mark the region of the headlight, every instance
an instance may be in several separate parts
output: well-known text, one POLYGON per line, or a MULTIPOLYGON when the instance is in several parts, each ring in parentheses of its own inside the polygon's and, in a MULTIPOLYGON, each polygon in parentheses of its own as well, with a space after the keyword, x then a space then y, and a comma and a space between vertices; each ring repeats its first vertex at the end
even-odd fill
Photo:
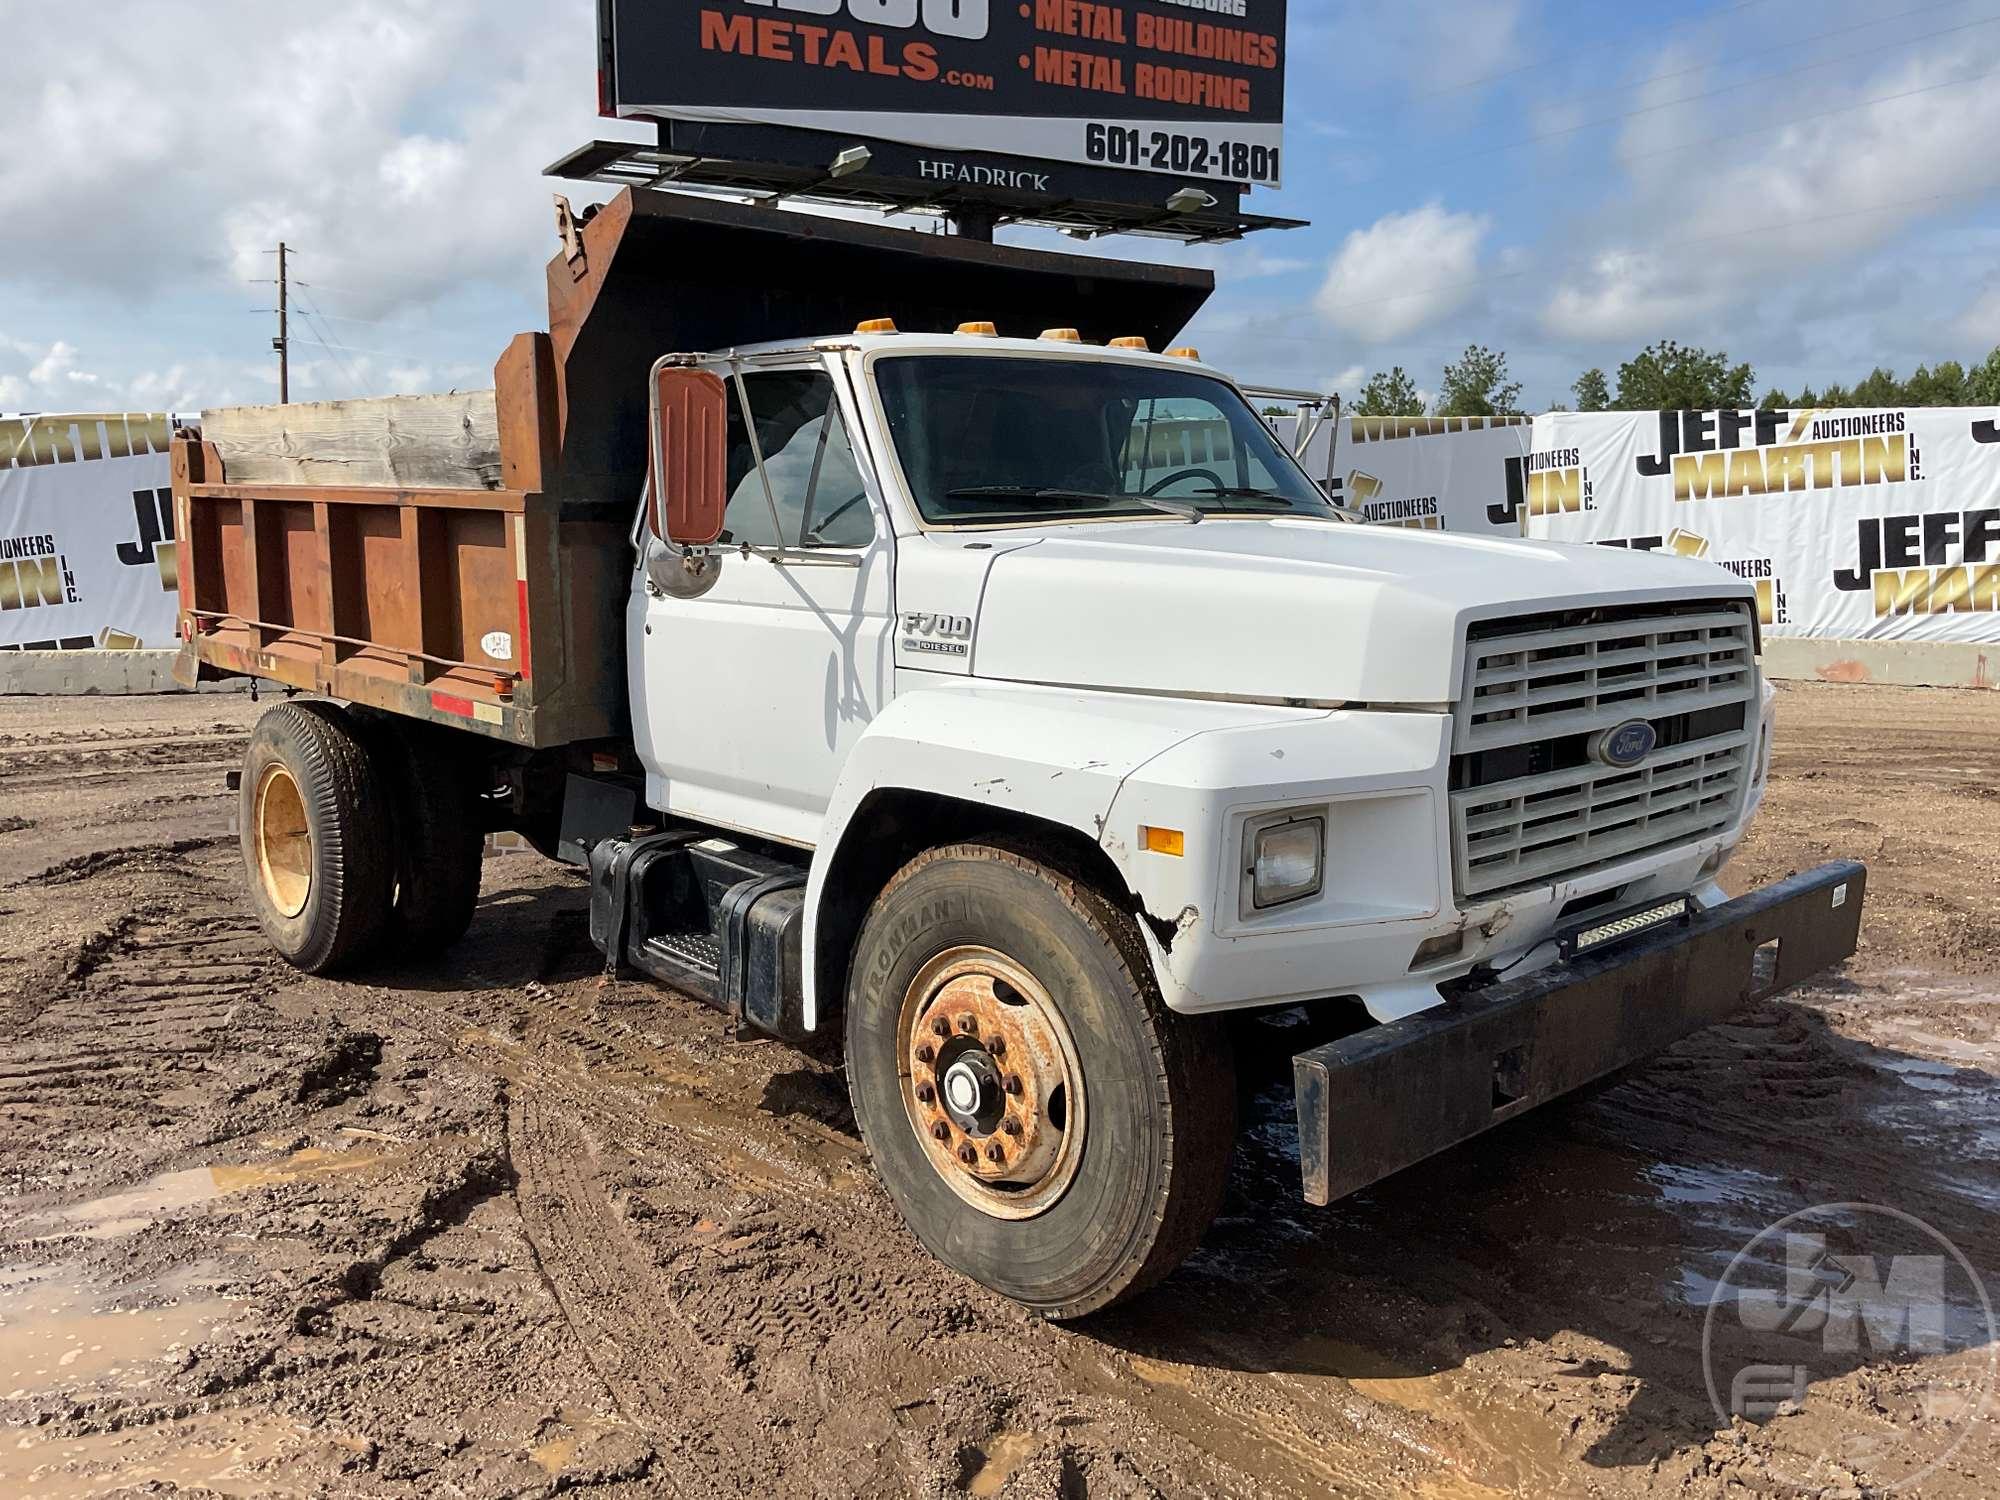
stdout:
POLYGON ((1304 816, 1286 813, 1251 821, 1246 830, 1247 877, 1251 887, 1251 905, 1256 909, 1267 909, 1318 894, 1322 886, 1325 819, 1320 815, 1304 816))

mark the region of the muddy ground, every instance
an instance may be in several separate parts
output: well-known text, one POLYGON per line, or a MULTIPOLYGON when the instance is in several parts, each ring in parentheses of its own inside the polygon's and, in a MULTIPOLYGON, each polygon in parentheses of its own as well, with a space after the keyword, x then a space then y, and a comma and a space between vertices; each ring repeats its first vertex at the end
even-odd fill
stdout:
MULTIPOLYGON (((1592 1102, 1533 1115, 1325 1211, 1302 1206, 1282 1084, 1257 1092, 1226 1212, 1188 1267, 1140 1303, 1077 1327, 1047 1327, 931 1263, 897 1221, 856 1140, 839 1072, 776 1044, 735 1040, 711 1010, 600 972, 575 878, 527 853, 489 856, 480 916, 457 950, 346 982, 307 981, 270 958, 244 905, 224 778, 257 708, 235 697, 0 702, 0 1495, 674 1495, 1052 1496, 1781 1492, 1789 1475, 1834 1488, 1892 1485, 1938 1455, 1994 1346, 1908 1362, 1863 1347, 1819 1360, 1803 1407, 1759 1426, 1718 1424, 1702 1378, 1703 1313, 1737 1250, 1785 1213, 1820 1202, 1879 1202, 1934 1224, 2000 1289, 2000 895, 2000 695, 1804 685, 1785 689, 1771 804, 1728 879, 1739 888, 1845 853, 1872 864, 1864 950, 1843 974, 1704 1034, 1592 1102)), ((2000 1413, 1922 1480, 1926 1495, 2000 1492, 2000 1413)))

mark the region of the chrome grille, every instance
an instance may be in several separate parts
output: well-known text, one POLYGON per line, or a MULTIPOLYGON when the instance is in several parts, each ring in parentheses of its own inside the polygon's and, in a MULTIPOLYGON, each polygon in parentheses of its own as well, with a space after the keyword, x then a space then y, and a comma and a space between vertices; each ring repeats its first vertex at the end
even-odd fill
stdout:
POLYGON ((1747 602, 1699 601, 1690 604, 1630 606, 1480 623, 1468 635, 1463 693, 1455 714, 1451 801, 1455 886, 1460 897, 1484 899, 1582 874, 1625 858, 1696 840, 1733 822, 1752 772, 1756 680, 1753 628, 1747 602), (1614 768, 1591 757, 1590 742, 1597 732, 1637 717, 1653 724, 1658 745, 1638 767, 1614 768))

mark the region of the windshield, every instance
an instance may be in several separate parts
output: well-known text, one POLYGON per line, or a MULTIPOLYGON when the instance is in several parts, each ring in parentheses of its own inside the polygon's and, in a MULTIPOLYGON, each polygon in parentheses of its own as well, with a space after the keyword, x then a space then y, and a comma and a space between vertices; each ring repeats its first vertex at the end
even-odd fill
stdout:
POLYGON ((875 379, 906 480, 924 521, 940 525, 989 524, 1105 516, 1272 514, 1336 518, 1339 514, 1280 446, 1275 436, 1231 385, 1197 372, 1102 360, 911 355, 876 360, 875 379))

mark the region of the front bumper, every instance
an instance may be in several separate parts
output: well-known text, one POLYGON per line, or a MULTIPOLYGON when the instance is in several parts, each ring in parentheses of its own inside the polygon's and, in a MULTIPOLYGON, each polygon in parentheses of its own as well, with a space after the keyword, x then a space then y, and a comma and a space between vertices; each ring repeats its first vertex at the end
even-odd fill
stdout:
POLYGON ((1856 948, 1867 875, 1863 864, 1832 862, 1701 913, 1686 925, 1642 935, 1621 946, 1457 996, 1450 1002, 1301 1053, 1293 1059, 1305 1198, 1327 1204, 1536 1106, 1640 1060, 1756 1001, 1786 989, 1850 956, 1856 948))

